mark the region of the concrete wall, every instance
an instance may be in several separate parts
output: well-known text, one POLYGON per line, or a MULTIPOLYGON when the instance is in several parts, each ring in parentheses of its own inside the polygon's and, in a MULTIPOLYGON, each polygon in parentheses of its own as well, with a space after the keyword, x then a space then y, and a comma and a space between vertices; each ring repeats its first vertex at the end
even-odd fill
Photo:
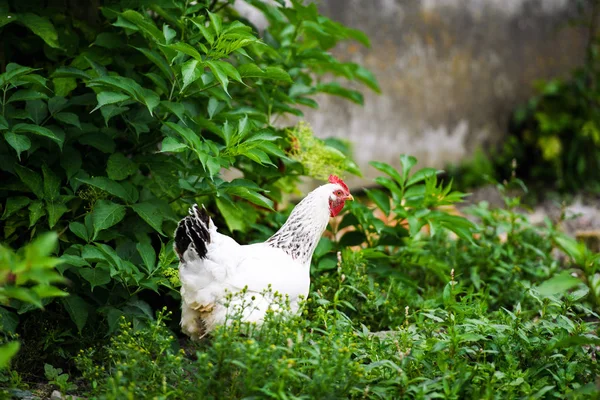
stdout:
POLYGON ((365 106, 361 107, 337 98, 323 96, 318 99, 321 109, 307 112, 307 118, 320 137, 335 136, 348 138, 356 144, 356 158, 368 180, 379 173, 367 164, 369 160, 377 159, 398 165, 398 154, 405 153, 415 155, 422 165, 442 167, 449 162, 458 162, 469 157, 477 146, 488 146, 498 143, 505 135, 511 111, 533 93, 532 84, 536 79, 566 76, 573 67, 582 64, 587 37, 584 29, 570 26, 569 22, 576 14, 576 0, 321 0, 319 9, 326 15, 351 27, 363 30, 371 38, 372 46, 369 50, 355 43, 342 44, 334 53, 342 59, 360 63, 374 72, 382 88, 381 96, 365 90, 365 106))
MULTIPOLYGON (((532 84, 535 80, 567 76, 573 67, 583 63, 587 38, 585 29, 568 24, 577 16, 576 3, 582 0, 319 0, 318 4, 322 13, 348 26, 362 30, 371 38, 372 45, 369 49, 352 42, 344 43, 333 51, 341 60, 358 62, 375 73, 383 90, 380 96, 364 88, 365 102, 364 108, 333 96, 318 96, 320 110, 306 110, 306 117, 319 137, 337 136, 349 139, 355 143, 355 157, 365 175, 365 180, 352 180, 351 185, 362 185, 380 173, 368 165, 368 161, 376 159, 399 166, 398 155, 404 153, 416 156, 422 165, 439 167, 468 158, 478 146, 489 147, 500 142, 506 133, 508 121, 514 108, 533 94, 532 84)), ((243 2, 235 2, 259 27, 266 25, 260 14, 243 2)))

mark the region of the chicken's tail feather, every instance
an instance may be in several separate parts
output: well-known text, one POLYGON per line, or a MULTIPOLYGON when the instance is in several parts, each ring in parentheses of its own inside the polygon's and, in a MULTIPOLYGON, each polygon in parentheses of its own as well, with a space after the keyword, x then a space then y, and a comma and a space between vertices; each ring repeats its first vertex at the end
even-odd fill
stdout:
POLYGON ((207 253, 207 246, 211 241, 209 228, 210 226, 210 218, 205 208, 199 209, 196 204, 189 210, 189 215, 182 219, 179 223, 175 233, 175 249, 181 261, 185 252, 191 245, 200 258, 204 258, 207 253))

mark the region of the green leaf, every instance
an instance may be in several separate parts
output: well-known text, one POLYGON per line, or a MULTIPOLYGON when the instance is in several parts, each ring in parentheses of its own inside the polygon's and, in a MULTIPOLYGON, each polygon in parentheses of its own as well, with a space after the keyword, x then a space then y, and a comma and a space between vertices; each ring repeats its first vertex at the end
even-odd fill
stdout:
POLYGON ((174 78, 174 73, 171 67, 167 61, 162 55, 155 51, 144 48, 134 47, 136 49, 146 56, 146 57, 159 68, 166 78, 172 81, 174 78))
POLYGON ((8 122, 5 117, 0 115, 0 130, 6 130, 10 127, 9 126, 8 122))
POLYGON ((216 202, 217 206, 227 225, 230 231, 244 231, 245 227, 244 220, 244 216, 240 209, 237 208, 234 203, 222 197, 217 197, 216 202))
POLYGON ((34 90, 28 89, 24 89, 16 92, 10 96, 6 103, 9 103, 17 101, 26 101, 33 100, 48 99, 48 96, 46 94, 38 92, 34 90))
POLYGON ((123 46, 123 42, 120 35, 116 33, 110 32, 102 32, 96 36, 96 38, 93 44, 94 45, 102 47, 109 49, 114 49, 119 48, 123 46))
POLYGON ((98 105, 91 111, 93 112, 105 105, 117 103, 128 100, 132 97, 126 94, 107 91, 97 93, 97 99, 98 105))
POLYGON ((400 156, 400 160, 402 167, 402 182, 406 182, 411 169, 417 163, 417 159, 413 156, 409 156, 405 154, 404 154, 400 156))
POLYGON ((120 14, 121 17, 138 27, 141 31, 149 37, 153 39, 158 43, 164 43, 165 41, 164 37, 162 33, 149 18, 147 18, 141 14, 133 10, 127 10, 120 14))
POLYGON ((12 196, 7 198, 3 213, 1 219, 4 220, 11 216, 13 214, 25 207, 30 203, 30 199, 24 196, 12 196))
POLYGON ((64 203, 58 203, 50 201, 46 201, 46 208, 48 215, 48 222, 51 229, 55 226, 58 221, 63 214, 69 210, 64 203))
POLYGON ((131 205, 131 207, 134 211, 155 230, 162 235, 165 236, 162 230, 162 225, 164 218, 162 211, 154 202, 144 202, 135 204, 131 205))
POLYGON ((181 66, 181 72, 183 80, 183 85, 180 92, 182 92, 191 84, 201 77, 202 73, 201 68, 197 67, 204 65, 197 60, 193 59, 186 62, 181 66))
POLYGON ((201 63, 203 60, 201 55, 195 48, 188 44, 183 42, 180 42, 166 46, 167 47, 171 49, 176 50, 180 52, 190 56, 201 63))
POLYGON ((212 72, 223 88, 227 95, 231 97, 228 92, 227 88, 229 81, 226 70, 222 66, 222 62, 212 61, 207 61, 206 63, 212 72))
POLYGON ((42 201, 40 200, 35 200, 30 204, 29 209, 29 228, 30 228, 35 225, 38 220, 43 216, 45 215, 44 205, 42 201))
POLYGON ((115 180, 123 180, 129 176, 134 174, 138 171, 138 167, 132 160, 125 156, 121 153, 114 153, 109 157, 106 171, 109 178, 115 180))
POLYGON ((120 76, 100 76, 102 77, 95 78, 88 83, 88 86, 93 87, 105 87, 113 89, 117 89, 124 92, 139 102, 145 105, 151 115, 154 108, 160 103, 160 99, 158 95, 152 91, 141 86, 137 82, 132 79, 120 76))
POLYGON ((217 36, 219 36, 222 30, 222 20, 220 16, 218 14, 212 13, 209 11, 207 11, 212 26, 217 36))
POLYGON ((48 108, 49 112, 53 115, 59 112, 67 106, 68 102, 68 100, 63 97, 59 96, 51 97, 48 101, 48 108))
POLYGON ((69 77, 57 77, 52 79, 54 89, 54 93, 58 96, 68 96, 71 92, 77 88, 77 83, 75 78, 69 77))
POLYGON ((380 209, 384 212, 386 216, 389 216, 391 209, 390 203, 390 199, 387 194, 380 190, 376 189, 364 189, 367 195, 377 206, 380 209))
POLYGON ((11 132, 6 132, 4 137, 8 143, 17 153, 19 161, 22 160, 20 156, 22 152, 29 150, 31 147, 31 142, 29 138, 25 135, 21 135, 11 132))
POLYGON ((188 148, 189 147, 185 144, 178 141, 174 138, 170 137, 166 137, 163 141, 161 147, 161 152, 181 152, 188 148))
POLYGON ((46 118, 48 114, 47 104, 42 100, 27 100, 26 103, 25 109, 28 114, 28 118, 33 122, 38 125, 42 124, 46 118))
POLYGON ((70 67, 58 67, 52 75, 53 78, 74 78, 81 79, 86 81, 93 78, 88 73, 76 68, 70 67))
POLYGON ((418 171, 412 176, 410 178, 406 184, 408 186, 418 183, 427 179, 428 178, 435 176, 442 171, 440 171, 434 168, 423 168, 418 171))
POLYGON ((16 79, 32 72, 36 70, 28 67, 24 67, 14 63, 10 63, 6 65, 6 72, 0 75, 0 88, 4 87, 7 83, 11 82, 16 79))
POLYGON ((78 237, 87 242, 91 241, 90 240, 90 237, 84 224, 79 222, 73 222, 69 223, 69 228, 71 232, 72 232, 78 237))
POLYGON ((148 273, 152 273, 156 266, 156 253, 154 249, 150 243, 146 242, 142 243, 141 242, 136 245, 136 248, 141 257, 148 272, 148 273))
POLYGON ((105 264, 98 263, 95 268, 83 268, 78 270, 79 274, 86 280, 90 283, 92 293, 96 286, 100 286, 105 285, 111 282, 111 278, 109 266, 105 264))
POLYGON ((85 326, 88 318, 89 311, 88 304, 80 297, 73 294, 60 300, 75 324, 80 334, 85 326))
POLYGON ((173 38, 175 38, 177 36, 177 32, 168 25, 167 24, 163 24, 163 35, 167 44, 171 42, 173 38))
POLYGON ((402 177, 399 172, 390 165, 386 163, 374 161, 372 161, 368 163, 378 170, 385 173, 386 174, 393 178, 398 184, 403 185, 405 181, 402 177))
POLYGON ((44 198, 44 191, 42 179, 39 174, 18 164, 14 166, 15 171, 23 183, 39 198, 44 198))
POLYGON ((126 211, 126 207, 107 200, 98 200, 95 204, 92 213, 92 221, 94 229, 94 234, 93 238, 95 239, 100 231, 110 228, 121 221, 125 217, 126 211))
POLYGON ((79 181, 98 188, 103 190, 119 198, 128 202, 135 202, 137 199, 137 192, 133 195, 126 190, 121 184, 115 181, 105 177, 92 177, 90 178, 75 178, 79 181))
POLYGON ((78 115, 73 113, 65 112, 59 112, 53 116, 55 119, 61 122, 78 127, 80 129, 82 128, 81 127, 78 115))
POLYGON ((563 294, 569 290, 577 286, 583 282, 579 279, 570 275, 568 271, 563 272, 554 276, 537 287, 537 291, 543 296, 549 296, 559 294, 563 294))
POLYGON ((58 35, 53 25, 47 17, 42 17, 32 13, 24 13, 19 15, 18 21, 27 27, 35 34, 41 38, 51 47, 56 48, 60 48, 58 40, 58 35))
POLYGON ((344 88, 335 82, 334 82, 317 85, 317 90, 321 92, 330 94, 345 98, 351 101, 360 105, 364 105, 364 99, 362 94, 357 91, 344 88))
POLYGON ((264 70, 252 63, 240 65, 237 69, 239 73, 242 78, 260 78, 269 79, 288 82, 292 82, 290 75, 286 71, 279 67, 268 67, 264 70))
POLYGON ((164 107, 169 111, 176 115, 181 121, 185 123, 184 119, 185 113, 185 106, 182 104, 169 101, 161 101, 160 105, 164 107))
POLYGON ((20 347, 20 343, 16 341, 11 341, 13 342, 6 343, 0 346, 0 370, 7 368, 9 365, 11 360, 16 354, 19 350, 20 347))
POLYGON ((60 197, 60 193, 61 181, 59 177, 44 163, 42 166, 43 179, 44 193, 44 199, 50 201, 54 201, 60 197))
POLYGON ((33 133, 37 135, 49 138, 57 143, 62 150, 64 139, 59 137, 51 130, 47 128, 37 125, 23 123, 19 123, 14 126, 12 130, 16 133, 20 133, 24 132, 33 133))

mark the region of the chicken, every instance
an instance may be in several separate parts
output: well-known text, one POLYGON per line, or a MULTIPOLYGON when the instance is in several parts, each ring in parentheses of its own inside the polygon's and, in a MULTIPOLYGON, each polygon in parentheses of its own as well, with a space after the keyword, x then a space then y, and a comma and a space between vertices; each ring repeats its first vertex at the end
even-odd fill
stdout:
POLYGON ((175 232, 175 250, 179 257, 179 273, 181 284, 182 312, 181 324, 183 332, 195 339, 199 339, 227 321, 228 310, 238 306, 251 304, 243 308, 242 317, 245 322, 261 322, 272 301, 272 296, 265 292, 269 287, 272 291, 288 297, 292 312, 298 312, 300 299, 308 296, 310 282, 310 265, 313 252, 331 217, 340 213, 346 200, 354 200, 346 184, 338 176, 331 175, 328 182, 309 193, 293 210, 290 216, 282 228, 265 242, 248 245, 240 245, 233 239, 217 232, 217 228, 204 209, 199 209, 196 204, 190 210, 190 214, 180 221, 175 232), (233 293, 239 293, 226 305, 226 296, 233 293))

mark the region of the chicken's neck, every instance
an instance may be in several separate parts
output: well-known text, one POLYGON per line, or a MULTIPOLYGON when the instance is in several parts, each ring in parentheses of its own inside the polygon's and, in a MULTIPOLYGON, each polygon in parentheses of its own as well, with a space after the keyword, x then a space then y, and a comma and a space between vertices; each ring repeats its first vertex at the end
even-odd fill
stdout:
POLYGON ((272 246, 283 250, 294 259, 305 265, 310 266, 310 261, 317 245, 327 225, 329 218, 329 213, 327 193, 317 188, 299 203, 294 209, 286 222, 266 243, 272 246))

